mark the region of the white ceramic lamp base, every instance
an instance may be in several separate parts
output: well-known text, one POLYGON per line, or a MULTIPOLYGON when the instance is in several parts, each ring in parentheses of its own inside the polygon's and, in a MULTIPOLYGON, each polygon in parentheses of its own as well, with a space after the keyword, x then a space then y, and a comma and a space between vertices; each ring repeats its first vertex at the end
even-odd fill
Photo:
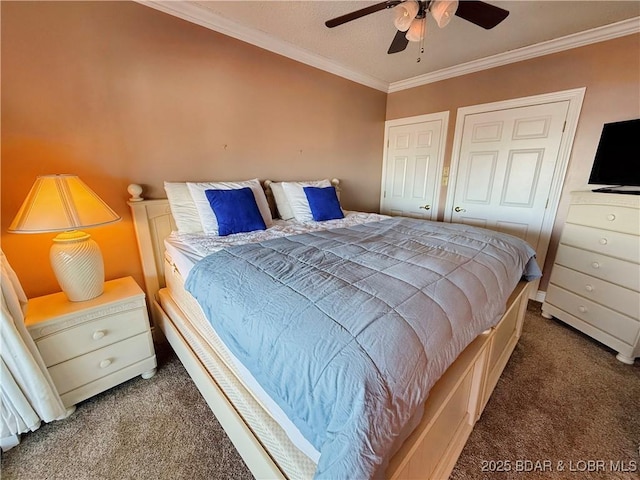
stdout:
POLYGON ((70 301, 77 302, 89 300, 102 294, 104 286, 104 262, 98 245, 87 233, 79 231, 68 231, 60 234, 54 238, 50 253, 50 260, 55 275, 62 290, 70 301))

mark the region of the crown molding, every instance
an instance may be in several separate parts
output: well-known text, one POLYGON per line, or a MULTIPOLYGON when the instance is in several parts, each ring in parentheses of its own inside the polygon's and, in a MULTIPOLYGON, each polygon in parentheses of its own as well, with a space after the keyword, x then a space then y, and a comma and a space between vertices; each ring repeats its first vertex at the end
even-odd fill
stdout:
POLYGON ((640 17, 635 17, 630 19, 529 46, 399 81, 390 83, 356 71, 284 41, 227 19, 194 2, 188 1, 156 0, 135 0, 136 2, 190 22, 218 32, 305 64, 369 87, 388 93, 396 92, 447 79, 517 62, 567 50, 640 32, 640 17))
POLYGON ((554 53, 633 34, 640 32, 640 17, 635 17, 630 19, 552 40, 473 61, 393 83, 389 85, 388 93, 391 93, 455 77, 554 53))
POLYGON ((319 69, 386 93, 389 87, 389 83, 379 79, 350 69, 342 65, 261 32, 229 20, 196 3, 185 1, 135 0, 136 2, 190 22, 218 32, 280 55, 284 56, 319 69))

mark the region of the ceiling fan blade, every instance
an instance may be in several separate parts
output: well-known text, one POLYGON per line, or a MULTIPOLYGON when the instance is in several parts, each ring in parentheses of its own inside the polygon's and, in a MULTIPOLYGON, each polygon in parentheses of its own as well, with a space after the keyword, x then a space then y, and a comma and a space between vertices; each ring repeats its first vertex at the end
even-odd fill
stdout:
POLYGON ((477 25, 486 29, 492 29, 505 19, 509 15, 508 11, 490 4, 481 1, 469 0, 467 1, 460 1, 455 15, 477 25))
POLYGON ((406 32, 398 30, 389 48, 387 53, 390 54, 397 53, 405 50, 409 42, 406 37, 406 32))
POLYGON ((362 17, 385 9, 391 8, 401 3, 401 0, 387 0, 387 1, 372 5, 329 20, 325 22, 326 27, 332 28, 343 24, 362 17))

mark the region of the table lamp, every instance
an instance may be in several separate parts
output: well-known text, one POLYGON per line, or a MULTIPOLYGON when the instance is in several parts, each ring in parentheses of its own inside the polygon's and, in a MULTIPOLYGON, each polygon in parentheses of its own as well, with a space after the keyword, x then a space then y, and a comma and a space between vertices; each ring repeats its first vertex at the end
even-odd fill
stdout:
POLYGON ((104 283, 104 265, 99 246, 88 234, 76 229, 94 227, 119 221, 121 218, 83 182, 76 175, 46 175, 38 177, 8 230, 12 233, 35 233, 62 232, 54 238, 50 253, 50 259, 53 270, 60 287, 70 301, 77 302, 89 300, 102 294, 104 283))

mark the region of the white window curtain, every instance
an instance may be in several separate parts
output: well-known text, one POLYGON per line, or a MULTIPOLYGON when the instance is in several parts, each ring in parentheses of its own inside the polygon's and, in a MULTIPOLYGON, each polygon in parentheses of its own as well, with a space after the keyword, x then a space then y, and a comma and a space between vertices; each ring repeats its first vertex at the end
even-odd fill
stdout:
POLYGON ((64 418, 73 412, 74 408, 66 410, 33 340, 26 329, 24 322, 27 304, 27 298, 15 273, 0 249, 1 276, 0 283, 2 294, 1 306, 0 393, 0 407, 2 419, 0 437, 0 446, 4 452, 19 443, 20 434, 29 431, 35 431, 42 423, 64 418))

